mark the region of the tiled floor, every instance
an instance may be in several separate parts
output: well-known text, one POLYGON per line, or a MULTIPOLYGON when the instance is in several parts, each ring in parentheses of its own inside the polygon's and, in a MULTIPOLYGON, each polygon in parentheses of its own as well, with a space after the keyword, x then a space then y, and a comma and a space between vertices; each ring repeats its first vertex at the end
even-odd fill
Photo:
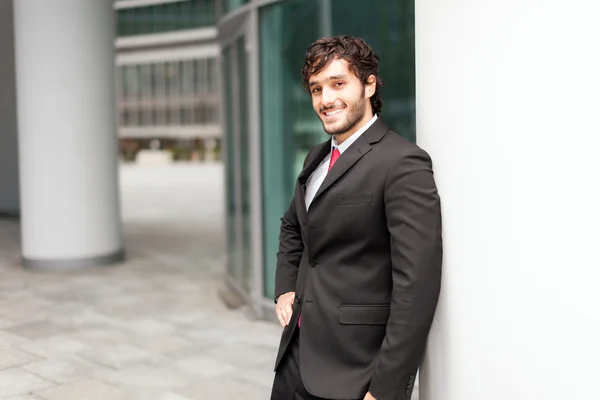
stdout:
MULTIPOLYGON (((16 221, 0 220, 0 399, 25 400, 268 400, 273 377, 272 369, 281 329, 274 323, 249 320, 243 310, 232 311, 226 308, 216 296, 224 264, 222 166, 214 165, 128 165, 121 168, 121 192, 127 260, 123 265, 73 272, 33 272, 19 267, 19 227, 16 221)), ((417 400, 416 389, 412 400, 417 400)))
POLYGON ((130 166, 121 168, 122 198, 127 261, 122 265, 75 272, 33 272, 19 268, 19 227, 16 221, 0 220, 0 399, 95 400, 145 399, 149 400, 224 399, 264 400, 268 398, 273 377, 272 368, 281 328, 272 323, 249 320, 243 310, 230 311, 218 300, 216 292, 223 265, 223 234, 222 169, 220 165, 130 166))

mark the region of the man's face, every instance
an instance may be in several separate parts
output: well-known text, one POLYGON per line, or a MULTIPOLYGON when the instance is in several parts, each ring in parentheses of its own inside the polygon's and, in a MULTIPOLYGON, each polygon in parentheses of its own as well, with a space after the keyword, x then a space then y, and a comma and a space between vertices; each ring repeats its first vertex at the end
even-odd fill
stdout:
POLYGON ((370 109, 370 96, 365 95, 365 85, 349 70, 347 61, 342 59, 335 59, 317 74, 311 76, 309 80, 309 89, 311 94, 314 110, 322 121, 325 132, 332 135, 337 135, 349 132, 365 118, 366 111, 370 109))

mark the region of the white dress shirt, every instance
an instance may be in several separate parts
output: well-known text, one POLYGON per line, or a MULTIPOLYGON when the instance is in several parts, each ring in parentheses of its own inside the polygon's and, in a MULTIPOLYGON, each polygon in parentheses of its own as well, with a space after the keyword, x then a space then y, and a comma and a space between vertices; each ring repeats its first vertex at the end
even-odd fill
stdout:
POLYGON ((337 147, 340 153, 340 156, 377 120, 377 115, 374 115, 372 119, 370 120, 362 127, 343 142, 342 144, 338 145, 335 139, 335 136, 332 136, 331 143, 331 150, 330 152, 313 172, 307 181, 305 199, 307 211, 316 194, 324 180, 328 172, 330 159, 331 159, 331 151, 337 147))

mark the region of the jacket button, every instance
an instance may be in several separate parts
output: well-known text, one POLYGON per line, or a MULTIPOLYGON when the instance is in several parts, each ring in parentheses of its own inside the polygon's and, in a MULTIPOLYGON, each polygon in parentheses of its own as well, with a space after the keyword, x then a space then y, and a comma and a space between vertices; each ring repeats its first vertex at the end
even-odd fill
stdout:
POLYGON ((313 268, 317 266, 317 264, 316 260, 312 259, 310 259, 309 261, 309 265, 312 269, 313 268))

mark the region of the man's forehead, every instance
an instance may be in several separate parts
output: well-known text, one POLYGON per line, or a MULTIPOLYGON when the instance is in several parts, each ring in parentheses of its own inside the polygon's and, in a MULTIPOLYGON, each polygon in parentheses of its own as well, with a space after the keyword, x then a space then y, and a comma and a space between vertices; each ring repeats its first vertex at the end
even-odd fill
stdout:
POLYGON ((350 76, 351 72, 348 67, 348 61, 341 59, 334 59, 328 64, 315 74, 311 75, 309 80, 312 84, 313 81, 319 81, 331 79, 339 79, 339 77, 345 77, 350 76))

